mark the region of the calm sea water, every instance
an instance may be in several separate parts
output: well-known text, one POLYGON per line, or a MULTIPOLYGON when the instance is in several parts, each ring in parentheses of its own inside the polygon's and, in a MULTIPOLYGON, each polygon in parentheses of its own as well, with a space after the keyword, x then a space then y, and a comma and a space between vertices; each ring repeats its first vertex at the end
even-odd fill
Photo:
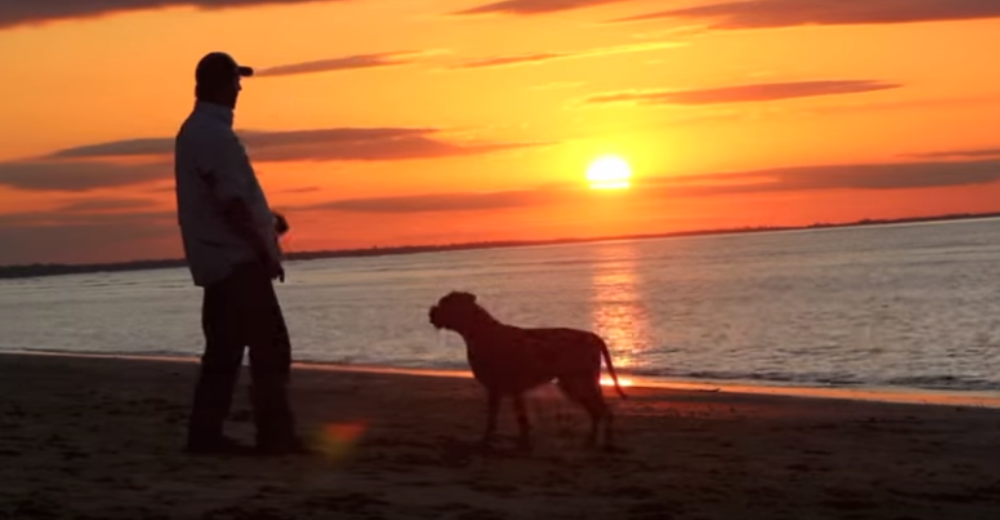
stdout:
MULTIPOLYGON (((376 258, 319 260, 289 264, 287 283, 278 286, 298 360, 427 368, 465 368, 464 348, 458 335, 434 330, 427 321, 427 308, 450 289, 471 290, 500 320, 524 326, 569 326, 593 329, 608 338, 616 365, 622 372, 642 375, 820 386, 876 386, 960 390, 1000 390, 1000 220, 973 221, 635 241, 424 254, 376 258)), ((196 356, 201 353, 200 292, 182 269, 0 281, 0 349, 196 356)))

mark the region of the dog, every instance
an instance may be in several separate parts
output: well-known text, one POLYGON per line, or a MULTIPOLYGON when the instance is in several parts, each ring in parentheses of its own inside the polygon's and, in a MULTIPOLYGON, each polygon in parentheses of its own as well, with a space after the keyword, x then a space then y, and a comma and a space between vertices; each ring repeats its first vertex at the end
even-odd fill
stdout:
POLYGON ((613 415, 605 401, 600 384, 602 355, 618 393, 624 399, 628 398, 618 382, 606 342, 593 332, 568 328, 522 328, 502 323, 477 303, 477 296, 467 292, 451 291, 429 309, 429 321, 435 328, 451 330, 461 335, 466 345, 468 362, 475 378, 486 390, 488 403, 486 427, 481 443, 485 448, 490 445, 496 429, 497 417, 502 398, 513 399, 519 427, 518 446, 523 449, 531 449, 530 427, 525 408, 524 393, 555 380, 562 393, 571 401, 583 407, 591 418, 591 427, 587 442, 588 447, 596 446, 600 422, 604 422, 605 448, 614 450, 613 415))

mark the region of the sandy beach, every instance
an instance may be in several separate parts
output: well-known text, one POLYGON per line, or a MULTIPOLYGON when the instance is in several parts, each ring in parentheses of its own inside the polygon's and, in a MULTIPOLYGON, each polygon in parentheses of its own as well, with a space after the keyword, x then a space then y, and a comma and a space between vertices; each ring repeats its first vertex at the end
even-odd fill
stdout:
MULTIPOLYGON (((568 518, 661 519, 1000 519, 1000 410, 980 407, 899 404, 717 392, 627 388, 630 399, 625 402, 606 392, 616 412, 619 437, 625 453, 588 452, 581 447, 587 419, 549 388, 537 392, 529 402, 537 447, 531 455, 513 451, 514 419, 508 404, 501 413, 502 443, 490 453, 476 450, 486 406, 479 386, 471 379, 308 369, 295 370, 292 393, 302 430, 322 445, 321 455, 275 458, 190 456, 181 452, 190 397, 197 366, 190 362, 97 359, 0 354, 0 519, 379 519, 555 519, 568 518)), ((249 442, 253 432, 244 376, 228 428, 233 435, 249 442)))

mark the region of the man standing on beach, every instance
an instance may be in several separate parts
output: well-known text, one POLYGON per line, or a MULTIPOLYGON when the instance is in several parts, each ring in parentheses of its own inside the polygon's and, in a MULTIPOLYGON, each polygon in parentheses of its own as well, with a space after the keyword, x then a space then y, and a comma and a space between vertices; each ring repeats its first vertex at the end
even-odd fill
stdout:
POLYGON ((234 453, 247 449, 223 434, 223 422, 228 415, 243 359, 244 347, 249 347, 252 382, 250 392, 256 427, 256 447, 261 453, 276 454, 306 451, 296 432, 287 394, 291 357, 288 333, 272 280, 285 281, 278 238, 288 227, 283 217, 271 211, 244 148, 233 129, 234 110, 241 87, 240 78, 254 74, 252 68, 241 66, 228 54, 216 52, 204 56, 196 66, 196 105, 176 135, 175 170, 178 215, 186 259, 195 285, 203 288, 202 327, 206 342, 189 425, 186 450, 195 453, 234 453))

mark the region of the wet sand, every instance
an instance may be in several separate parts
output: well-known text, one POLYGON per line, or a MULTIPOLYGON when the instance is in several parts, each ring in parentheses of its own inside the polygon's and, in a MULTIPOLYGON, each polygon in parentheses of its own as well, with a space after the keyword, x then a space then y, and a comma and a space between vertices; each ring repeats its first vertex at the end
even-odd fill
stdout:
MULTIPOLYGON (((512 450, 515 422, 509 402, 502 410, 498 448, 486 453, 474 447, 484 426, 485 402, 481 389, 471 379, 311 369, 295 370, 292 395, 301 426, 323 449, 320 455, 274 458, 190 456, 181 452, 197 364, 183 362, 14 355, 0 355, 0 519, 418 519, 548 519, 591 518, 628 519, 1000 519, 1000 410, 972 406, 899 404, 750 394, 631 387, 625 402, 608 389, 623 454, 583 450, 587 418, 549 388, 535 393, 529 403, 537 448, 529 455, 512 450)), ((244 375, 228 426, 230 434, 249 442, 254 434, 244 375)))

